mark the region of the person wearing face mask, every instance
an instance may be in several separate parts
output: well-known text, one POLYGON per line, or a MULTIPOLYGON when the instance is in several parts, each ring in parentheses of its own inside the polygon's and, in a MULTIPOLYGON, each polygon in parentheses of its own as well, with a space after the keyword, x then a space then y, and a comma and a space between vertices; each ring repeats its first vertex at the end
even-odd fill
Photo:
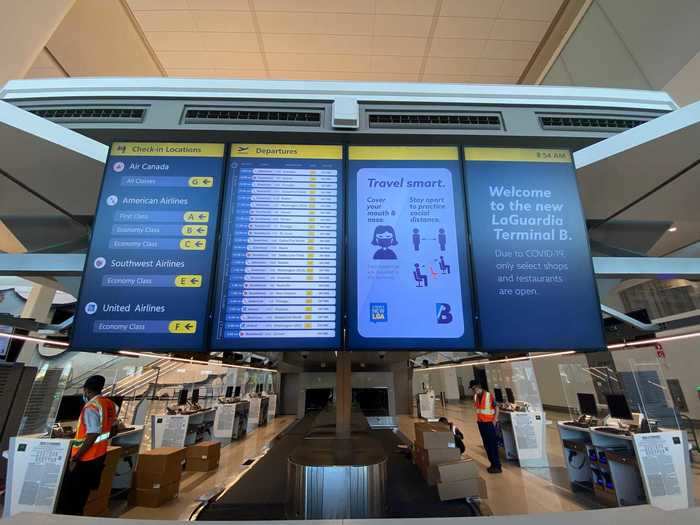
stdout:
POLYGON ((72 515, 82 515, 90 491, 99 487, 102 472, 110 438, 116 425, 117 407, 112 401, 102 396, 105 380, 104 376, 94 375, 86 380, 83 387, 83 399, 85 403, 81 411, 76 432, 71 445, 71 455, 68 469, 64 477, 57 506, 56 513, 72 515))
POLYGON ((476 413, 477 423, 480 433, 485 451, 491 464, 487 472, 493 474, 502 472, 502 468, 498 451, 498 439, 495 426, 498 419, 498 407, 495 402, 494 398, 488 390, 484 389, 480 382, 476 380, 472 380, 469 384, 469 388, 474 391, 474 406, 476 413))

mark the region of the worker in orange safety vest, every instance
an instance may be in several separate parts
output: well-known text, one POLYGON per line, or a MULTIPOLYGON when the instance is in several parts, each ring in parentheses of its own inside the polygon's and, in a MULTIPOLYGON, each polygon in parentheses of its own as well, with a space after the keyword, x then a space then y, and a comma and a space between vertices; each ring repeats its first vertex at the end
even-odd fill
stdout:
POLYGON ((474 393, 474 406, 476 413, 477 423, 485 451, 491 464, 487 471, 493 474, 502 472, 498 448, 498 439, 496 431, 496 424, 498 420, 498 408, 492 395, 488 390, 484 389, 482 384, 477 380, 473 380, 469 383, 469 387, 474 393))
POLYGON ((86 380, 83 387, 83 399, 85 403, 80 414, 76 432, 71 445, 71 455, 69 465, 61 486, 61 491, 57 505, 56 514, 82 515, 90 491, 99 487, 109 442, 116 424, 117 407, 111 400, 101 395, 105 382, 105 377, 94 375, 86 380))

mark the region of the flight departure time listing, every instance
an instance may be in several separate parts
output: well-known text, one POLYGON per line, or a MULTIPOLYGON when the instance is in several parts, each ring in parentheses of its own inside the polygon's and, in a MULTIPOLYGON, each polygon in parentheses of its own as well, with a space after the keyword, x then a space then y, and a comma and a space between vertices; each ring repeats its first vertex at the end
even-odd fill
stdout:
POLYGON ((172 143, 114 143, 106 167, 82 283, 72 344, 75 349, 94 350, 125 348, 156 350, 200 350, 204 348, 207 313, 224 157, 224 144, 172 143))
POLYGON ((220 349, 253 348, 336 348, 340 346, 340 302, 342 223, 342 146, 326 146, 256 144, 232 144, 231 149, 219 259, 212 347, 220 349))

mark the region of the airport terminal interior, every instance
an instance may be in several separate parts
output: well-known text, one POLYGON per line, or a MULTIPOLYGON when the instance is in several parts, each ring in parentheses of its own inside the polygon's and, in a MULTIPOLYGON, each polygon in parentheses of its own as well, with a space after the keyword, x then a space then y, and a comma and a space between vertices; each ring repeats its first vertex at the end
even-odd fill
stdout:
POLYGON ((490 524, 700 523, 700 85, 700 1, 685 0, 5 0, 0 25, 0 506, 3 519, 20 525, 127 524, 126 520, 261 522, 311 520, 378 525, 393 519, 430 519, 441 525, 489 520, 490 524))

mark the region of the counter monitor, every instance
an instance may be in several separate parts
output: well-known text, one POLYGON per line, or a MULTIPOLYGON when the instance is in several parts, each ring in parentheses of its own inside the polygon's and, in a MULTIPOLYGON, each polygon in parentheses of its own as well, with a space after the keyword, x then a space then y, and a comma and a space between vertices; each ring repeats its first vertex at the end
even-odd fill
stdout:
POLYGON ((606 397, 606 401, 609 408, 609 415, 613 418, 624 420, 633 420, 633 416, 631 412, 625 396, 621 394, 608 394, 606 397))
POLYGON ((494 391, 495 401, 498 403, 503 403, 504 401, 502 389, 498 388, 495 388, 494 391))
POLYGON ((506 394, 508 402, 512 404, 515 404, 515 398, 513 392, 511 388, 506 388, 506 394))
POLYGON ((188 394, 188 390, 184 389, 183 389, 179 392, 178 401, 178 405, 185 405, 187 402, 188 394))
POLYGON ((577 393, 577 396, 581 414, 590 416, 595 418, 599 417, 598 416, 597 406, 595 397, 593 394, 585 393, 577 393))

